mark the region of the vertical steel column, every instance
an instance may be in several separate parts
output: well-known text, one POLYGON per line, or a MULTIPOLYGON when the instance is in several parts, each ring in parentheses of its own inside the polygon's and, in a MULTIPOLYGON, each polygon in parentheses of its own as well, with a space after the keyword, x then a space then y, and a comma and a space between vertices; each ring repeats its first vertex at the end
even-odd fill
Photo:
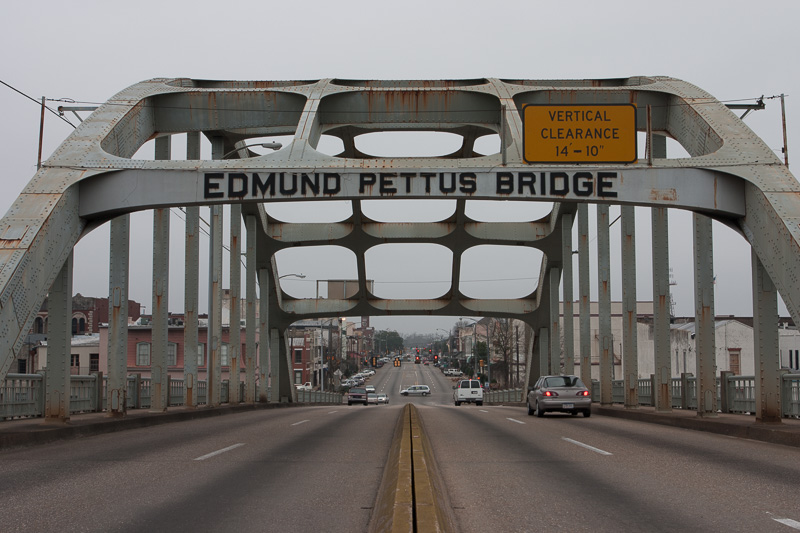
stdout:
POLYGON ((609 206, 604 204, 597 204, 597 245, 598 267, 598 313, 600 369, 599 377, 601 390, 600 397, 601 405, 610 405, 614 402, 612 396, 614 375, 613 362, 613 340, 611 330, 611 302, 610 279, 610 243, 609 206))
POLYGON ((540 328, 538 332, 538 343, 537 341, 539 360, 539 376, 550 374, 549 367, 549 342, 550 336, 547 328, 540 328))
POLYGON ((284 383, 284 377, 282 361, 285 359, 286 349, 285 339, 282 339, 280 332, 277 328, 270 328, 270 367, 271 401, 274 403, 288 403, 291 394, 284 383))
MULTIPOLYGON (((669 268, 668 233, 668 213, 667 208, 652 208, 652 215, 653 293, 654 315, 654 349, 656 386, 654 403, 657 411, 671 411, 670 309, 669 268)), ((662 135, 652 135, 651 142, 651 155, 655 158, 666 158, 666 138, 662 135)))
POLYGON ((591 335, 590 312, 590 267, 588 227, 588 204, 579 204, 578 209, 579 254, 579 290, 580 294, 579 313, 580 343, 580 370, 581 380, 591 389, 591 335))
POLYGON ((127 410, 127 352, 128 330, 128 305, 130 233, 130 215, 126 214, 111 220, 110 225, 109 303, 108 352, 108 375, 106 395, 108 417, 124 417, 127 410))
POLYGON ((256 401, 255 380, 256 356, 256 304, 257 300, 256 293, 256 216, 248 215, 245 220, 246 238, 246 340, 245 363, 245 402, 251 404, 256 401))
POLYGON ((781 423, 781 405, 780 394, 781 384, 779 349, 777 302, 777 290, 754 250, 750 252, 752 257, 754 317, 755 374, 756 421, 766 423, 781 423))
POLYGON ((574 318, 573 303, 574 297, 573 278, 572 229, 574 217, 572 213, 562 215, 561 222, 562 228, 563 294, 563 316, 564 360, 564 372, 567 374, 574 374, 575 370, 574 365, 574 318))
POLYGON ((695 213, 693 217, 694 233, 695 322, 696 382, 697 415, 701 417, 717 417, 716 382, 715 307, 714 302, 713 247, 712 221, 709 217, 695 213))
POLYGON ((621 206, 621 237, 622 273, 623 355, 623 371, 625 386, 625 408, 638 408, 638 361, 637 328, 636 266, 635 241, 635 208, 631 206, 621 206))
POLYGON ((548 271, 550 296, 549 299, 549 305, 550 325, 549 329, 550 339, 550 372, 553 374, 561 374, 561 351, 559 318, 559 302, 560 268, 549 268, 548 271))
MULTIPOLYGON (((189 408, 195 408, 198 403, 198 366, 199 344, 198 319, 199 283, 199 207, 195 206, 185 207, 185 282, 184 305, 184 344, 183 348, 184 358, 184 405, 189 408)), ((187 160, 199 160, 201 156, 200 149, 200 132, 188 132, 187 137, 187 160)))
MULTIPOLYGON (((209 355, 207 363, 207 405, 213 407, 218 406, 221 401, 221 355, 222 333, 222 254, 223 206, 214 204, 210 209, 209 282, 209 302, 207 342, 207 350, 209 355)), ((221 159, 224 154, 224 140, 220 137, 212 137, 212 159, 221 159)))
POLYGON ((278 399, 271 389, 270 360, 270 351, 271 345, 270 341, 269 318, 270 272, 268 269, 260 269, 257 273, 258 278, 260 298, 259 299, 259 346, 258 350, 259 360, 258 364, 259 372, 259 400, 263 402, 277 402, 278 399))
POLYGON ((234 404, 239 403, 241 332, 240 320, 241 316, 240 298, 241 286, 241 217, 242 209, 241 204, 232 204, 230 208, 230 315, 229 342, 229 403, 234 404))
MULTIPOLYGON (((166 411, 168 402, 170 377, 168 371, 167 351, 168 347, 168 298, 170 208, 154 209, 153 244, 152 317, 151 326, 152 330, 151 357, 151 411, 159 412, 166 411)), ((169 160, 171 156, 171 136, 156 137, 155 144, 155 160, 169 160)))
POLYGON ((71 354, 72 292, 73 256, 71 252, 55 279, 48 295, 48 350, 45 393, 45 422, 67 422, 70 417, 70 374, 71 354))
POLYGON ((655 379, 656 388, 653 392, 655 396, 656 411, 671 411, 671 387, 670 324, 669 262, 668 243, 668 214, 666 208, 652 208, 653 301, 654 305, 653 334, 654 341, 655 379))

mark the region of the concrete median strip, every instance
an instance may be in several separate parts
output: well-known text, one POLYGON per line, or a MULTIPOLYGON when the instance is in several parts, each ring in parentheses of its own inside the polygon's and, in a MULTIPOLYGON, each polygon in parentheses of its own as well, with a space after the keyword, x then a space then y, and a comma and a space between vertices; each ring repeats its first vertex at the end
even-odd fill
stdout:
POLYGON ((402 410, 398 421, 369 527, 369 532, 411 532, 415 531, 436 532, 455 532, 455 528, 451 510, 436 467, 431 447, 429 443, 417 408, 412 404, 407 404, 402 410))

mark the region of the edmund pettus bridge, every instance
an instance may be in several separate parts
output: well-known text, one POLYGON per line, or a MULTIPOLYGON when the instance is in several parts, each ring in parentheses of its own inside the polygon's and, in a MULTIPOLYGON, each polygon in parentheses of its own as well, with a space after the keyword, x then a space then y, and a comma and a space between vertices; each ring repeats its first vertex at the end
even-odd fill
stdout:
POLYGON ((231 360, 246 363, 244 398, 232 393, 235 402, 297 402, 287 351, 287 328, 297 320, 322 317, 402 315, 490 316, 520 319, 532 328, 527 348, 526 383, 579 362, 584 381, 589 381, 589 289, 588 204, 597 204, 597 269, 600 357, 599 403, 612 403, 612 365, 610 316, 609 205, 621 205, 624 331, 622 340, 625 405, 637 405, 636 296, 636 268, 634 206, 652 209, 652 230, 655 374, 653 396, 656 409, 670 410, 668 211, 674 208, 693 212, 697 368, 696 393, 698 416, 714 416, 718 410, 715 379, 713 219, 738 231, 750 245, 754 308, 756 417, 764 421, 781 419, 777 299, 779 292, 796 324, 800 322, 800 186, 785 164, 727 106, 696 86, 672 77, 639 77, 587 80, 393 80, 221 81, 177 78, 151 79, 122 90, 92 112, 39 169, 2 219, 0 234, 0 372, 5 378, 18 356, 43 300, 48 297, 49 327, 45 417, 68 420, 73 247, 85 235, 104 224, 110 224, 107 405, 110 415, 125 415, 127 308, 130 267, 130 213, 153 209, 152 409, 167 409, 167 307, 185 306, 185 404, 197 405, 197 370, 191 347, 197 346, 198 286, 210 286, 208 405, 219 405, 223 247, 223 205, 230 205, 230 255, 245 255, 245 294, 240 294, 240 261, 230 261, 231 323, 259 324, 247 329, 244 353, 232 344, 231 360), (433 243, 452 251, 450 290, 433 299, 387 299, 374 295, 366 277, 365 253, 385 243, 433 243), (536 289, 523 298, 473 299, 460 291, 461 259, 466 249, 485 244, 539 249, 543 253, 536 289), (330 246, 349 248, 357 259, 358 289, 342 298, 293 298, 281 289, 275 254, 286 248, 330 246), (394 131, 444 132, 461 136, 461 147, 442 157, 377 157, 358 150, 355 139, 362 134, 394 131), (361 210, 363 201, 438 199, 455 200, 453 216, 433 223, 395 223, 373 220, 361 210), (553 203, 548 215, 530 222, 487 222, 470 219, 465 208, 471 199, 553 203), (301 200, 307 202, 349 201, 351 216, 336 223, 282 222, 270 216, 264 205, 301 200), (169 209, 186 208, 186 260, 169 255, 169 209), (185 302, 168 302, 168 271, 178 263, 185 269, 185 302), (210 209, 210 258, 199 258, 198 232, 201 207, 210 209), (271 136, 290 137, 285 148, 259 156, 248 149, 253 140, 271 136), (572 225, 578 224, 578 308, 573 307, 572 225), (487 156, 476 152, 475 142, 489 135, 499 136, 500 150, 487 156), (317 150, 322 136, 338 137, 344 149, 333 156, 317 150), (573 320, 558 324, 562 299, 565 316, 580 316, 580 346, 574 346, 573 320), (667 139, 673 139, 690 155, 680 158, 666 158, 667 139), (185 135, 186 156, 173 160, 171 140, 185 135), (154 160, 131 158, 146 142, 155 143, 154 160), (198 263, 209 260, 210 280, 199 280, 198 263), (201 159, 201 135, 211 144, 211 159, 201 159), (637 138, 646 144, 644 158, 637 157, 637 138), (239 316, 239 301, 246 300, 245 317, 239 316))

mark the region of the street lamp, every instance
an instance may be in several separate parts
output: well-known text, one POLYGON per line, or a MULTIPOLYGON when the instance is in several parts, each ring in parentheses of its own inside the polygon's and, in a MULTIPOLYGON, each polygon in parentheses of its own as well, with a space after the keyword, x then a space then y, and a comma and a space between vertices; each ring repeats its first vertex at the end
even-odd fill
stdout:
POLYGON ((450 331, 442 329, 443 328, 437 328, 437 331, 441 331, 447 335, 447 344, 448 366, 452 365, 452 355, 450 343, 451 333, 450 331))
POLYGON ((232 154, 236 153, 240 150, 245 149, 256 146, 260 146, 264 148, 268 148, 274 150, 278 150, 282 148, 282 144, 278 142, 267 142, 265 143, 257 143, 246 145, 241 146, 230 151, 223 155, 220 159, 225 159, 232 154))

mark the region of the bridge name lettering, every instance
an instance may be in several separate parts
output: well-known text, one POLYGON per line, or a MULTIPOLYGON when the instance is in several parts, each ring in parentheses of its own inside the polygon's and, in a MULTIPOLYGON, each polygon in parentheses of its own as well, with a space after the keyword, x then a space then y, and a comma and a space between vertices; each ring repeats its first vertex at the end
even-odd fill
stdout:
POLYGON ((213 201, 238 201, 286 198, 341 197, 346 198, 356 197, 375 198, 387 197, 462 196, 520 198, 534 197, 549 198, 614 198, 618 197, 619 175, 614 171, 524 171, 475 172, 470 171, 454 172, 287 172, 269 171, 247 172, 203 172, 201 195, 203 199, 213 201))

